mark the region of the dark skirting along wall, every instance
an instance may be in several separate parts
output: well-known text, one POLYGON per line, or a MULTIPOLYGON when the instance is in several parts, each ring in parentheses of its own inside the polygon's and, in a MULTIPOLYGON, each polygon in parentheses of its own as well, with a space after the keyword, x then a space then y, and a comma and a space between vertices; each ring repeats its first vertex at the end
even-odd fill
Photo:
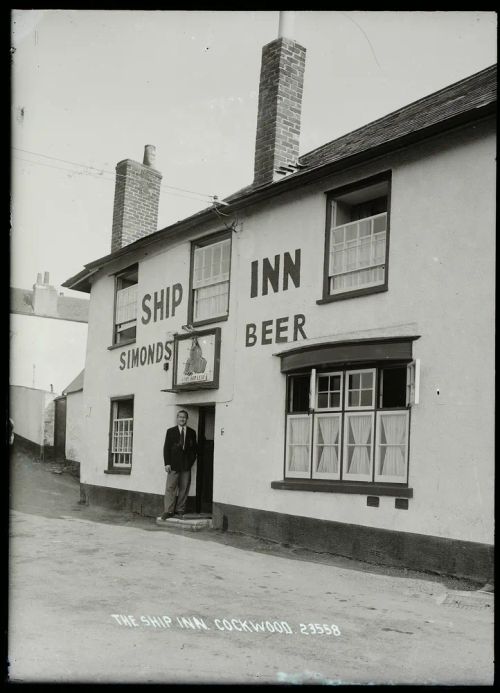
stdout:
MULTIPOLYGON (((284 543, 376 564, 398 567, 490 583, 494 582, 494 546, 477 543, 341 523, 266 511, 219 503, 213 503, 213 525, 215 529, 245 534, 284 543)), ((80 483, 81 503, 101 505, 125 512, 131 512, 150 517, 158 517, 163 511, 163 495, 129 491, 80 483)), ((187 511, 193 513, 195 498, 189 497, 187 511)))
MULTIPOLYGON (((157 517, 163 513, 164 507, 164 495, 125 490, 82 483, 80 483, 80 502, 89 505, 101 505, 119 511, 136 513, 148 517, 157 517)), ((187 502, 186 509, 187 512, 194 512, 195 497, 189 497, 187 502)))
POLYGON ((325 552, 381 565, 393 566, 492 583, 494 579, 494 563, 493 546, 477 543, 348 524, 253 509, 218 503, 213 504, 213 527, 248 534, 283 543, 296 545, 320 552, 325 552))

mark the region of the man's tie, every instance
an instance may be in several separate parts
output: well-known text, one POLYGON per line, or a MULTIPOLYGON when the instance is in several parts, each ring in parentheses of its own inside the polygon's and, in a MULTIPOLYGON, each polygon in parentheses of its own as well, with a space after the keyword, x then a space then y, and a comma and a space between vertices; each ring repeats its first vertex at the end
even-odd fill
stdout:
POLYGON ((181 444, 183 450, 184 448, 185 442, 185 438, 184 427, 182 427, 181 432, 181 444))

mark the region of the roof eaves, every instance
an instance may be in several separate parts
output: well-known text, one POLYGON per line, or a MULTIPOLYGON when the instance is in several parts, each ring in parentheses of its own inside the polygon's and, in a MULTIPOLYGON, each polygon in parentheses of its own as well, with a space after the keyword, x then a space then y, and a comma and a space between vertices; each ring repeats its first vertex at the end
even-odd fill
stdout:
MULTIPOLYGON (((332 161, 319 164, 311 168, 304 168, 281 179, 258 187, 248 186, 226 197, 223 201, 228 201, 228 205, 225 209, 226 213, 239 210, 261 201, 271 198, 331 174, 339 168, 351 167, 367 159, 376 157, 388 152, 411 144, 418 140, 425 139, 441 132, 453 129, 496 113, 496 101, 485 103, 427 126, 383 142, 332 161)), ((80 283, 86 283, 90 289, 88 282, 89 277, 107 264, 134 251, 163 239, 169 239, 199 223, 207 221, 214 207, 204 209, 169 226, 165 227, 114 252, 85 265, 85 269, 62 284, 66 288, 75 288, 80 283)), ((302 159, 326 145, 322 146, 300 157, 302 159)), ((370 125, 378 121, 373 121, 370 125)))

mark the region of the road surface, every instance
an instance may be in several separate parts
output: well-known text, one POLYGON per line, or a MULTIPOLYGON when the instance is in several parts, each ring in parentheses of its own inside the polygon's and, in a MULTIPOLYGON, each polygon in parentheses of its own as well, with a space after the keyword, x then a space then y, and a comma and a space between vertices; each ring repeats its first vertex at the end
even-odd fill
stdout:
POLYGON ((209 529, 198 533, 157 528, 153 520, 79 505, 78 481, 67 474, 53 474, 48 463, 40 463, 18 450, 11 461, 11 512, 9 628, 10 681, 18 682, 210 683, 491 684, 493 680, 493 594, 464 583, 379 568, 209 529))

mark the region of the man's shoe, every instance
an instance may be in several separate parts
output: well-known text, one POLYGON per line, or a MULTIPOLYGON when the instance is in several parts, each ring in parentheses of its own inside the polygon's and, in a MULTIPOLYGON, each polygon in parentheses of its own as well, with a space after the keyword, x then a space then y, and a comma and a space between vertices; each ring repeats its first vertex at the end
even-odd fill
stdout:
POLYGON ((165 512, 157 519, 159 519, 163 521, 174 516, 174 513, 165 513, 165 512))
POLYGON ((178 518, 183 519, 185 514, 184 512, 177 512, 176 515, 178 518))

